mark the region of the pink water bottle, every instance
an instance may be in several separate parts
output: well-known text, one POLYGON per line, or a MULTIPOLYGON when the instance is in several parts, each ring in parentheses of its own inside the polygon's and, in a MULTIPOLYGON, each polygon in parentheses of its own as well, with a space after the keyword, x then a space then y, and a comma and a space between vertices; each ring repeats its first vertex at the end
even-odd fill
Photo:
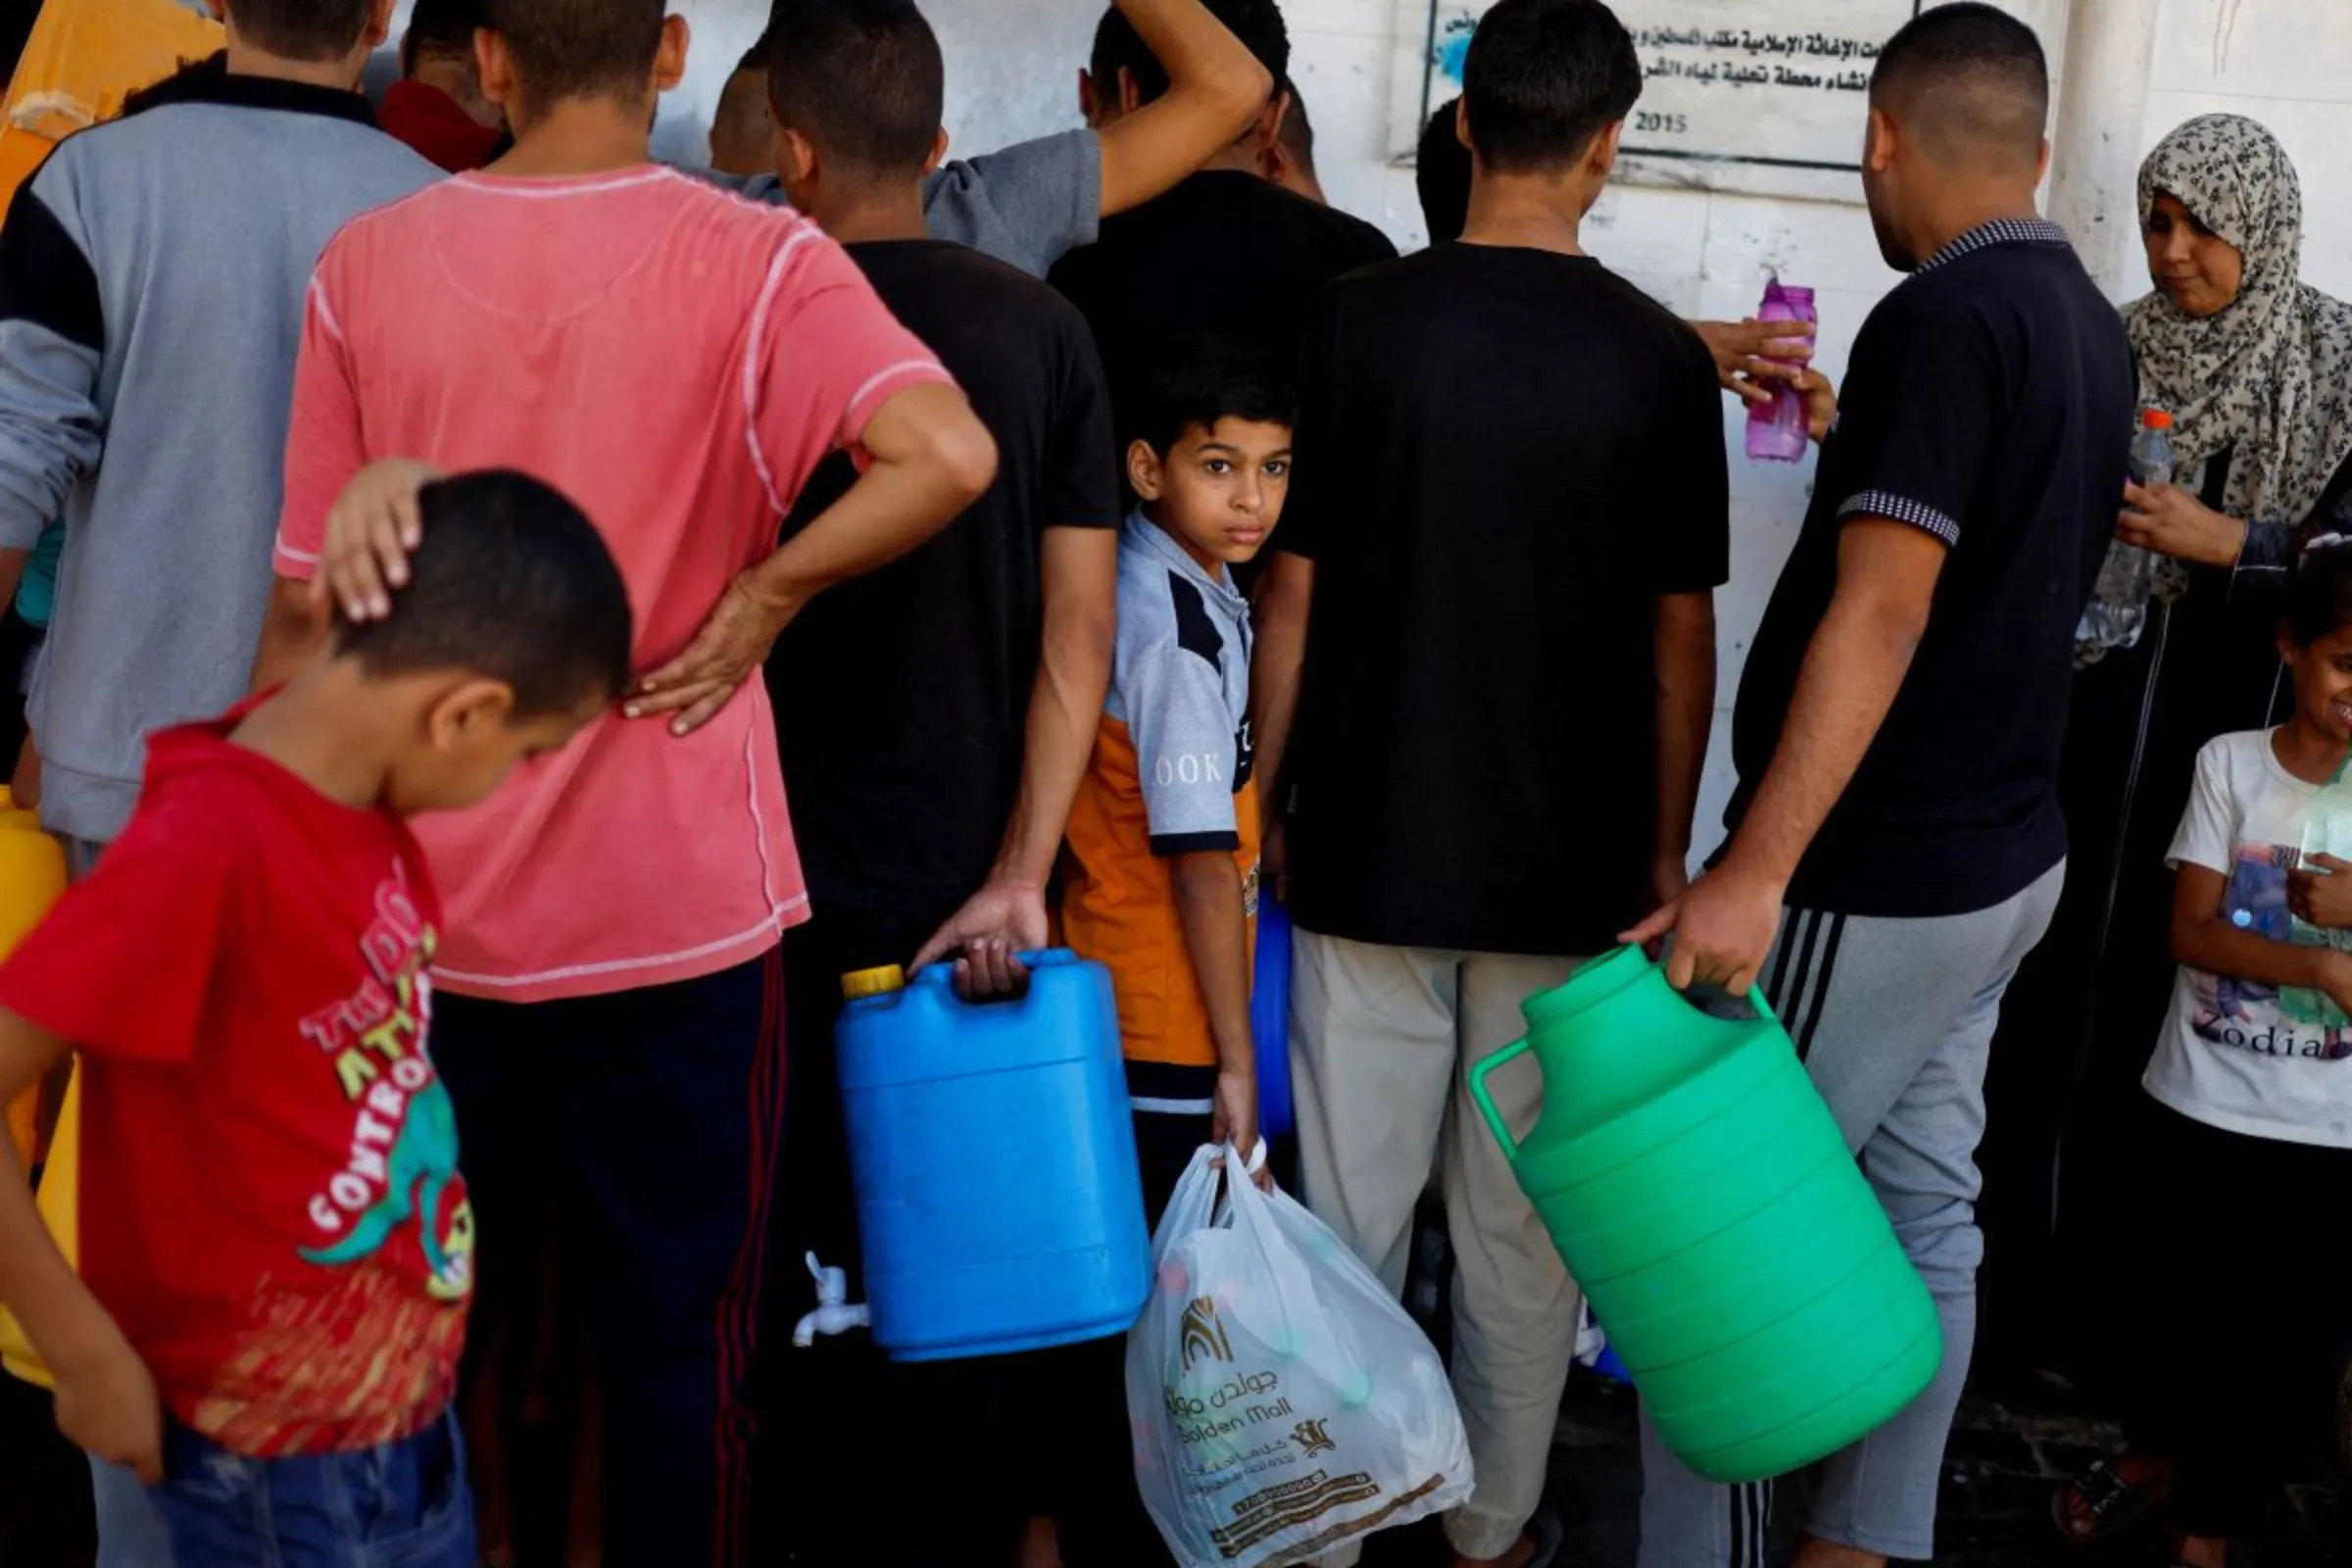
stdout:
MULTIPOLYGON (((1745 438, 1746 453, 1752 461, 1795 463, 1802 460, 1810 443, 1810 415, 1806 396, 1791 386, 1781 385, 1769 403, 1751 405, 1745 438)), ((1785 285, 1775 278, 1768 283, 1758 315, 1759 320, 1804 322, 1808 339, 1818 319, 1813 289, 1785 285)), ((1790 363, 1809 364, 1809 356, 1790 363)))

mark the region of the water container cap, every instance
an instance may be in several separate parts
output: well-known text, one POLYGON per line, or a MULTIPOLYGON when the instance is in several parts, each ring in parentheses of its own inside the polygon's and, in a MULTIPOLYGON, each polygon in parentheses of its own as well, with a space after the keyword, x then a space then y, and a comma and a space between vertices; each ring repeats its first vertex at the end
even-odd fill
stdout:
POLYGON ((905 989, 906 979, 903 967, 893 964, 852 972, 844 975, 841 982, 844 1001, 854 1001, 895 993, 905 989))
POLYGON ((2167 430, 2173 427, 2174 417, 2171 413, 2160 409, 2150 409, 2143 414, 2142 423, 2145 428, 2159 430, 2167 430))

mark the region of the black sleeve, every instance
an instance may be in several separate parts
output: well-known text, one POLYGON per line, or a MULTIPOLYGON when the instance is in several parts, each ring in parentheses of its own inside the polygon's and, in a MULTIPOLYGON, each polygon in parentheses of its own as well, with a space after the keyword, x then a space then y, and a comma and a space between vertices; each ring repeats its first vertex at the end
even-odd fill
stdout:
POLYGON ((2306 538, 2316 534, 2329 532, 2352 535, 2352 453, 2348 453, 2336 468, 2313 509, 2312 515, 2293 530, 2306 538))
POLYGON ((1953 547, 1969 524, 1969 504, 1989 462, 1994 433, 2004 421, 2009 395, 1989 324, 1962 302, 1929 299, 1885 308, 1867 326, 1840 403, 1838 430, 1854 478, 1846 495, 1837 498, 1838 518, 1882 517, 1916 527, 1953 547))
POLYGON ((1334 289, 1326 288, 1316 299, 1299 341, 1296 365, 1296 413, 1292 479, 1281 523, 1271 539, 1275 551, 1316 561, 1333 545, 1331 513, 1337 510, 1348 441, 1340 426, 1344 416, 1336 398, 1337 303, 1334 289))
POLYGON ((1649 441, 1648 472, 1656 485, 1644 510, 1651 520, 1645 531, 1649 579, 1656 595, 1697 593, 1723 586, 1729 579, 1729 471, 1724 432, 1721 388, 1712 358, 1694 334, 1678 322, 1672 372, 1661 392, 1649 441))
POLYGON ((1396 248, 1386 232, 1369 223, 1359 223, 1351 269, 1375 265, 1399 259, 1396 248))
MULTIPOLYGON (((2234 567, 2237 572, 2278 572, 2290 569, 2295 561, 2297 531, 2293 526, 2276 522, 2255 521, 2248 523, 2247 532, 2234 567)), ((2343 531, 2343 527, 2323 523, 2318 531, 2343 531)), ((2352 527, 2352 518, 2347 518, 2342 526, 2352 527)))
POLYGON ((1120 522, 1120 489, 1110 400, 1101 360, 1090 332, 1074 311, 1064 311, 1063 379, 1056 391, 1047 454, 1048 470, 1044 477, 1044 526, 1113 528, 1120 522))

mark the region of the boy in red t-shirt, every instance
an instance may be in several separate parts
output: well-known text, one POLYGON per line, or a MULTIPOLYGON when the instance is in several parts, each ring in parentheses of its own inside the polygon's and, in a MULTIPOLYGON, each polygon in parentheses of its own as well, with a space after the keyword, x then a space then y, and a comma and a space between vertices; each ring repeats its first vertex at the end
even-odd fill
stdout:
POLYGON ((34 1080, 73 1045, 83 1071, 78 1279, 44 1231, 22 1171, 0 1158, 0 1293, 54 1377, 59 1427, 95 1456, 132 1468, 152 1490, 180 1562, 381 1562, 472 1568, 473 1519, 450 1402, 473 1281, 472 1228, 449 1098, 425 1050, 440 905, 406 816, 478 802, 525 759, 557 750, 612 704, 629 681, 633 616, 618 569, 591 523, 554 489, 513 472, 481 472, 428 486, 418 498, 426 529, 387 619, 338 624, 327 647, 258 704, 154 737, 139 806, 124 832, 0 971, 0 1102, 34 1080))
MULTIPOLYGON (((762 1560, 751 1544, 753 1388, 785 1082, 781 937, 810 913, 761 664, 783 629, 839 584, 894 563, 953 523, 994 480, 996 446, 933 352, 895 319, 855 263, 799 213, 749 203, 646 161, 657 94, 684 70, 687 28, 660 0, 494 0, 476 45, 485 93, 507 111, 516 146, 500 161, 355 220, 324 249, 313 280, 289 418, 275 616, 260 668, 307 646, 318 578, 360 619, 372 613, 378 547, 397 557, 399 539, 330 527, 329 506, 357 474, 518 466, 576 498, 614 552, 638 613, 640 681, 623 708, 556 763, 518 775, 481 808, 417 826, 449 905, 449 940, 435 959, 441 1066, 473 1165, 475 1212, 491 1249, 475 1308, 486 1347, 539 1333, 531 1272, 502 1239, 556 1233, 591 1290, 561 1293, 553 1333, 583 1329, 596 1372, 600 1541, 615 1563, 733 1565, 762 1560), (781 544, 778 530, 828 455, 848 453, 858 478, 781 544)), ((522 1470, 509 1443, 482 1474, 522 1470)))

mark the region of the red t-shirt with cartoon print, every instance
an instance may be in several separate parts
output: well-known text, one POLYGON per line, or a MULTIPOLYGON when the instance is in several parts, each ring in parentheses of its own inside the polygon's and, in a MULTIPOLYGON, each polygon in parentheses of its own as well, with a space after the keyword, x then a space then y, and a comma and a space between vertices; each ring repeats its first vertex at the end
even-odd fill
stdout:
POLYGON ((332 802, 270 760, 230 741, 238 714, 154 736, 140 804, 122 835, 0 969, 0 1005, 81 1048, 78 1268, 152 1370, 171 1414, 230 1450, 258 1457, 359 1449, 403 1438, 438 1416, 452 1395, 472 1280, 472 1222, 458 1165, 453 1108, 425 1051, 439 907, 420 850, 396 817, 332 802))

